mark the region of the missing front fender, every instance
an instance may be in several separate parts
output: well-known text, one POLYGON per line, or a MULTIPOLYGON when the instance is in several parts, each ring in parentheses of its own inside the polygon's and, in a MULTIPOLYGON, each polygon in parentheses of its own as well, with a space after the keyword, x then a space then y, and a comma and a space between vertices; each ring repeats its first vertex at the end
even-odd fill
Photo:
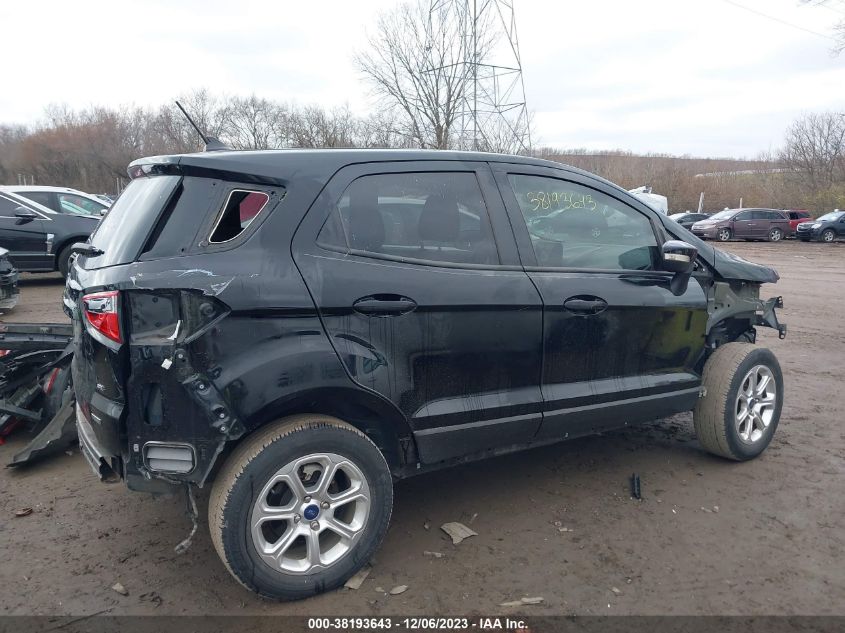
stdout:
POLYGON ((778 296, 761 303, 761 307, 757 312, 757 316, 756 325, 763 325, 777 330, 779 334, 779 339, 785 339, 787 332, 787 325, 779 323, 775 309, 778 308, 783 308, 783 300, 781 296, 778 296))

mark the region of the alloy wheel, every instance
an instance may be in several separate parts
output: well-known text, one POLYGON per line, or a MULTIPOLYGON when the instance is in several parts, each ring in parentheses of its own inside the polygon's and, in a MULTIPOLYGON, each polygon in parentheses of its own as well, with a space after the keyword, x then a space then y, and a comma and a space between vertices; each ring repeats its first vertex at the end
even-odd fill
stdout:
POLYGON ((296 459, 279 469, 263 487, 253 506, 250 521, 253 544, 261 559, 275 570, 291 574, 311 574, 331 566, 348 553, 360 539, 370 511, 371 496, 368 482, 360 469, 345 457, 332 453, 316 453, 296 459))
POLYGON ((735 406, 735 423, 740 440, 746 443, 753 443, 759 440, 765 433, 773 419, 777 402, 777 385, 772 371, 764 365, 757 365, 746 374, 741 383, 735 406))

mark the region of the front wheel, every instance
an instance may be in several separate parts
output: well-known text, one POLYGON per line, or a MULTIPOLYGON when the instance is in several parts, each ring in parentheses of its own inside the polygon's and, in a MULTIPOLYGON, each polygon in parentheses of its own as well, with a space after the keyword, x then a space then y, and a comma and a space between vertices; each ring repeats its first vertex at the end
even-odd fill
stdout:
POLYGON ((278 600, 300 599, 339 587, 371 558, 386 532, 392 509, 393 492, 391 474, 383 455, 368 437, 350 425, 328 416, 304 415, 280 421, 246 439, 226 461, 214 484, 209 504, 209 524, 215 549, 232 575, 245 587, 265 597, 278 600))
POLYGON ((699 400, 694 410, 694 425, 698 440, 707 451, 719 456, 739 461, 751 459, 762 453, 770 443, 779 422, 783 401, 783 375, 777 359, 769 349, 745 343, 728 343, 717 348, 705 363, 702 379, 704 394, 699 400))
POLYGON ((718 240, 724 242, 731 240, 731 230, 727 228, 723 228, 718 230, 717 236, 718 240))
POLYGON ((820 235, 823 242, 831 243, 835 241, 835 232, 831 229, 827 229, 820 235))
POLYGON ((68 245, 61 250, 57 259, 57 268, 63 278, 67 277, 69 269, 70 261, 72 254, 71 245, 68 245))
POLYGON ((769 232, 768 237, 769 241, 774 242, 781 241, 784 235, 782 230, 779 228, 772 228, 769 232))

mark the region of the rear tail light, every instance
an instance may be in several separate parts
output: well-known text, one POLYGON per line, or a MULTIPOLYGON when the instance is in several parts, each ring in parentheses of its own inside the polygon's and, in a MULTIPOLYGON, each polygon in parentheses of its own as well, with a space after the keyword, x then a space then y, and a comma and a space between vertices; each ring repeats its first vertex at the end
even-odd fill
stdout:
POLYGON ((110 291, 85 295, 82 299, 83 311, 88 322, 95 330, 107 338, 118 343, 122 343, 118 305, 119 291, 110 291))

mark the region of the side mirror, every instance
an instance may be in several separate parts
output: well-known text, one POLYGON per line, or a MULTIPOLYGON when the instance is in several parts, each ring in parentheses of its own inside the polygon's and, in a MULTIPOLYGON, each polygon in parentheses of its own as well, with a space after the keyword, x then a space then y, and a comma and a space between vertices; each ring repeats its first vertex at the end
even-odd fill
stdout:
POLYGON ((662 266, 665 271, 676 273, 688 273, 692 271, 698 252, 697 248, 685 242, 678 240, 671 240, 664 243, 661 250, 662 266))
POLYGON ((15 216, 19 219, 18 224, 23 224, 33 220, 38 219, 38 214, 24 207, 20 206, 15 209, 15 216))

